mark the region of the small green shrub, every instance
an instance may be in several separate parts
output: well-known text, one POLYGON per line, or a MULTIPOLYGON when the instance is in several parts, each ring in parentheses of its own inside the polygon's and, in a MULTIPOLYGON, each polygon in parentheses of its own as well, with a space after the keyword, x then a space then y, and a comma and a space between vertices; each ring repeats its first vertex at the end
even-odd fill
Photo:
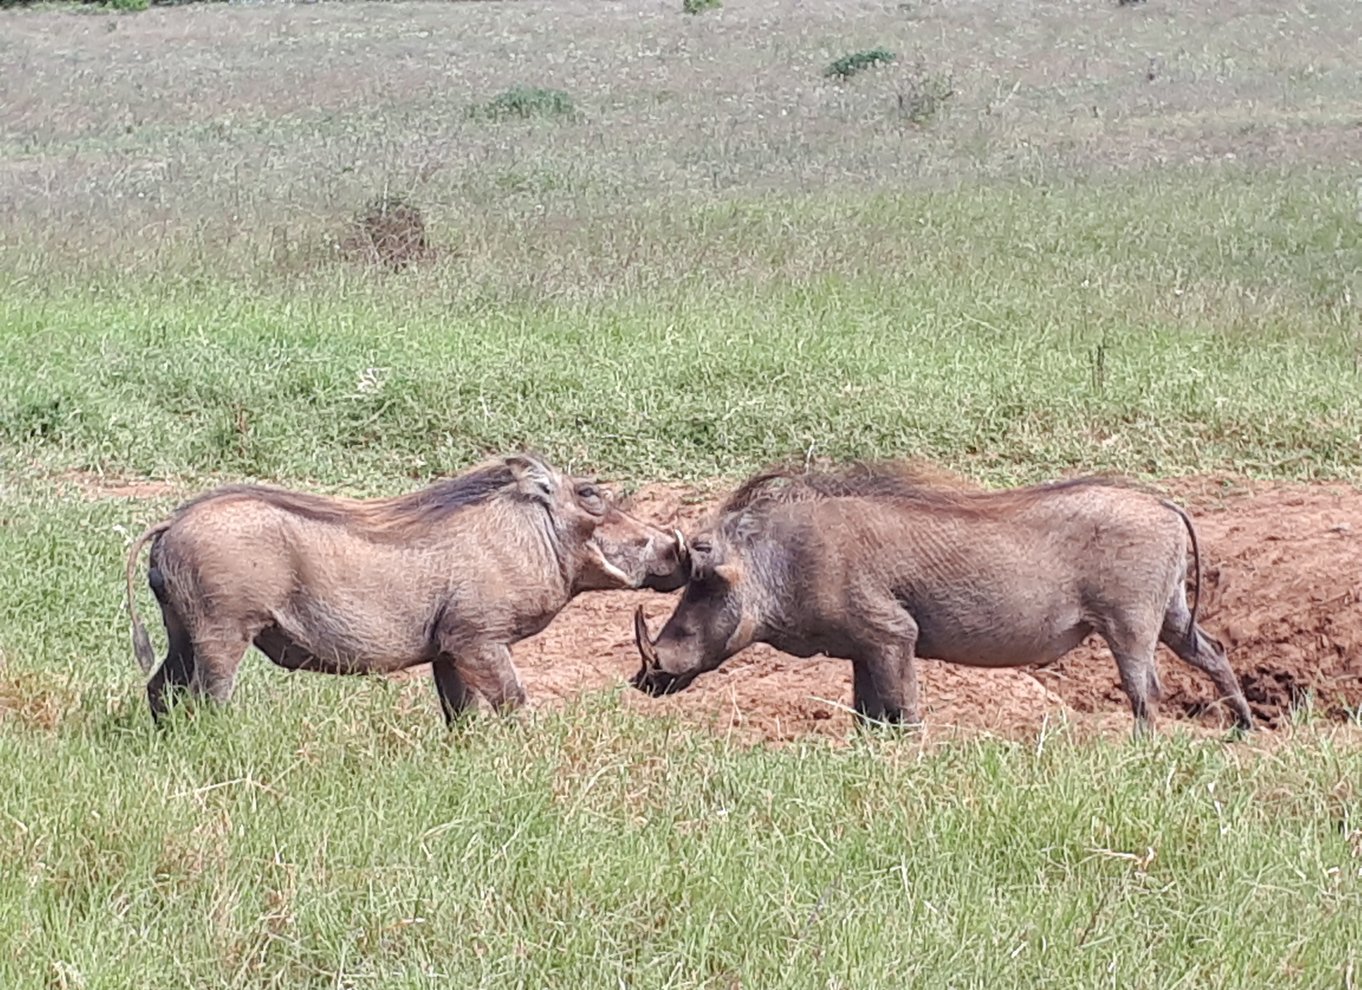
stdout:
POLYGON ((61 395, 48 398, 30 400, 8 408, 0 407, 0 438, 13 442, 59 439, 72 420, 79 415, 61 395))
POLYGON ((867 68, 880 64, 888 64, 895 60, 895 54, 883 48, 869 50, 849 54, 835 60, 824 70, 824 76, 841 80, 845 80, 867 68))
POLYGON ((682 6, 685 13, 694 15, 709 10, 716 10, 722 8, 722 0, 683 0, 682 6))
POLYGON ((469 116, 480 119, 503 119, 509 117, 529 118, 537 116, 574 118, 577 113, 569 95, 561 90, 519 86, 503 92, 485 103, 469 108, 469 116))

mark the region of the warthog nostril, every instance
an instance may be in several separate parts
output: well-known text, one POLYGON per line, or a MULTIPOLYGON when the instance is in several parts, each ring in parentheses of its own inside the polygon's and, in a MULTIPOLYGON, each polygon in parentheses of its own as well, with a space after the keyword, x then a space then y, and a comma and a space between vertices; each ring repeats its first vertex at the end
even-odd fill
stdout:
POLYGON ((661 697, 669 693, 675 683, 676 678, 661 672, 651 671, 649 672, 640 672, 634 679, 634 686, 638 689, 652 697, 661 697))

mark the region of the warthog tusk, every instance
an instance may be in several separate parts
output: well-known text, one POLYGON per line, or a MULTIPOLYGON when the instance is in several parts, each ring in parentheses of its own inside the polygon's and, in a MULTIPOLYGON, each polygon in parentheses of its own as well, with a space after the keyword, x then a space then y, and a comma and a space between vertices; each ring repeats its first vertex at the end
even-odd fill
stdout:
POLYGON ((658 659, 647 626, 642 607, 640 604, 636 609, 634 615, 634 628, 636 643, 643 663, 644 671, 652 671, 659 666, 658 659))
POLYGON ((635 585, 628 575, 607 558, 605 552, 597 540, 592 538, 588 544, 589 549, 594 552, 597 561, 605 572, 627 588, 635 585))
POLYGON ((684 536, 679 529, 674 529, 674 535, 678 545, 678 553, 683 558, 687 555, 688 551, 684 536))

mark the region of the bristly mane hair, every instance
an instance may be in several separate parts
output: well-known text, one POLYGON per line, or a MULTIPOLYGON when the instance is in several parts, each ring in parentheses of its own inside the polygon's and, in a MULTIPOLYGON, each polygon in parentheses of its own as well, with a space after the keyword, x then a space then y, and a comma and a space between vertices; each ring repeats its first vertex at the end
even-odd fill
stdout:
POLYGON ((312 521, 362 529, 374 536, 399 535, 412 528, 440 522, 462 509, 486 503, 517 483, 515 475, 503 458, 474 467, 458 476, 441 480, 423 489, 393 497, 374 499, 355 499, 298 492, 263 485, 229 484, 205 493, 181 505, 176 511, 177 516, 197 505, 238 496, 257 499, 312 521))
POLYGON ((1052 492, 1094 487, 1110 487, 1148 490, 1133 480, 1117 475, 1091 475, 1017 488, 998 490, 986 490, 962 477, 918 461, 856 461, 816 471, 797 464, 771 467, 750 477, 729 496, 719 511, 724 516, 749 510, 765 510, 780 504, 840 498, 903 501, 930 508, 951 509, 984 509, 1004 501, 1026 500, 1052 492))

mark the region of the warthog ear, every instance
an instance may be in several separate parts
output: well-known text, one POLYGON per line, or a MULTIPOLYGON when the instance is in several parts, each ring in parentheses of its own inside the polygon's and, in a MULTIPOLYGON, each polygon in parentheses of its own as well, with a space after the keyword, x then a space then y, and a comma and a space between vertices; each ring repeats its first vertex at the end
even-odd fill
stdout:
POLYGON ((691 573, 691 579, 696 582, 717 581, 727 586, 733 586, 739 583, 743 574, 741 565, 737 563, 726 563, 715 565, 702 558, 693 558, 691 573))
MULTIPOLYGON (((711 555, 713 551, 712 544, 704 537, 692 543, 685 553, 689 558, 691 580, 698 582, 716 579, 727 586, 735 584, 741 579, 742 573, 741 563, 736 562, 715 564, 711 555)), ((678 530, 677 535, 679 542, 683 540, 678 530)))
POLYGON ((736 563, 726 563, 715 566, 712 572, 713 576, 727 585, 735 585, 740 582, 742 575, 742 569, 740 565, 736 563))
POLYGON ((506 464, 510 469, 521 493, 529 497, 546 502, 550 500, 556 487, 553 475, 544 464, 527 456, 518 454, 506 457, 506 464))

